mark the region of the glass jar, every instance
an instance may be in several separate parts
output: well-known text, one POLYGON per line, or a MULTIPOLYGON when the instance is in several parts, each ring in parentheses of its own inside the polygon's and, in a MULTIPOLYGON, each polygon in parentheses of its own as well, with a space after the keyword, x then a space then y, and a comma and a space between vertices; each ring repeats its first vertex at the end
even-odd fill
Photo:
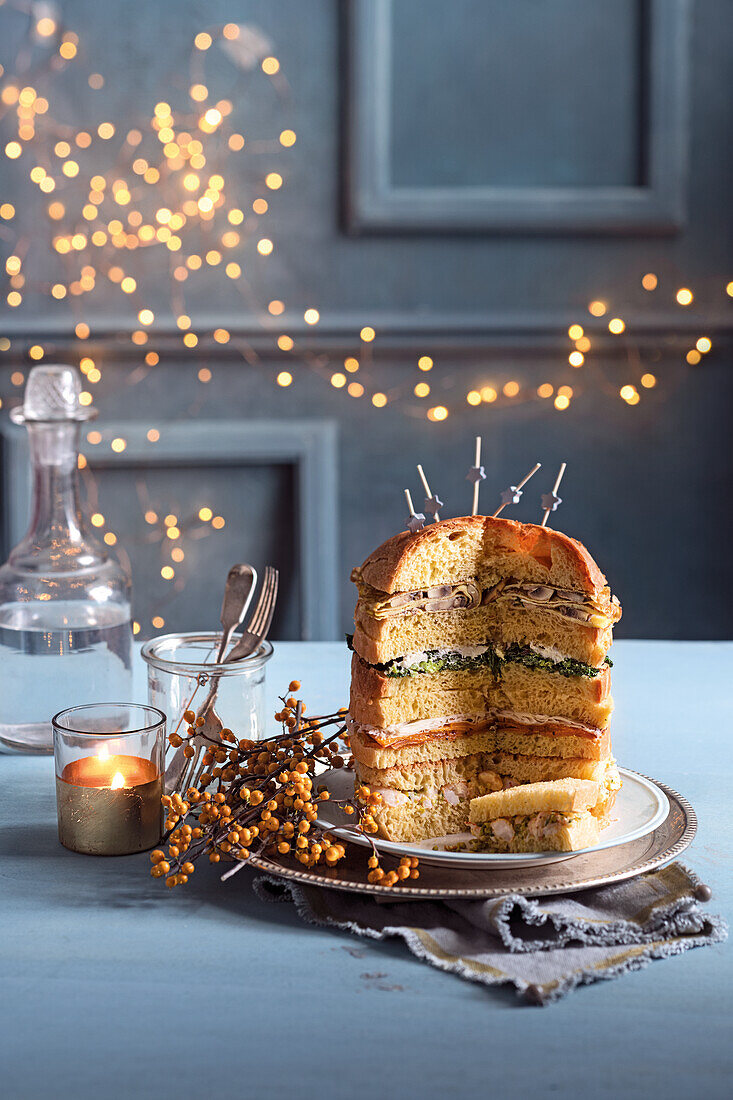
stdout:
POLYGON ((163 635, 144 644, 142 655, 148 666, 148 701, 168 715, 168 735, 183 728, 183 716, 186 709, 198 713, 212 690, 216 690, 211 713, 220 719, 223 727, 231 729, 238 739, 260 740, 266 736, 265 667, 273 652, 273 646, 266 640, 249 656, 227 664, 216 664, 214 660, 221 637, 218 632, 163 635))
POLYGON ((79 499, 78 464, 80 427, 92 413, 80 404, 81 376, 73 367, 47 365, 30 370, 23 406, 12 410, 11 418, 28 430, 33 490, 30 528, 0 568, 0 746, 17 751, 51 753, 53 746, 51 716, 62 708, 103 697, 129 698, 132 690, 131 577, 88 529, 79 499))
POLYGON ((59 839, 62 845, 74 851, 97 855, 122 855, 149 850, 159 843, 162 833, 162 805, 166 715, 156 708, 138 704, 118 703, 97 703, 68 708, 56 714, 52 720, 54 743, 59 839))

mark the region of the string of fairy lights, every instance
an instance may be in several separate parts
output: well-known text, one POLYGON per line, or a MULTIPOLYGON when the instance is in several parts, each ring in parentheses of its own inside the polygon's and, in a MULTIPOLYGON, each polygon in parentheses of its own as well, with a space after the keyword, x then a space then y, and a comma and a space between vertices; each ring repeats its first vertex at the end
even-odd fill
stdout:
MULTIPOLYGON (((135 321, 117 332, 140 357, 129 378, 136 385, 159 364, 163 342, 153 304, 165 285, 177 335, 165 342, 193 358, 201 385, 211 384, 215 371, 200 359, 207 345, 230 345, 248 365, 264 370, 276 386, 287 390, 306 368, 348 398, 367 401, 377 410, 391 405, 434 423, 445 421, 458 408, 442 402, 449 376, 430 353, 416 356, 413 375, 384 390, 375 387, 373 365, 381 334, 369 323, 354 334, 354 349, 338 363, 290 333, 272 328, 287 312, 283 299, 259 302, 257 266, 277 249, 273 209, 288 180, 287 155, 299 139, 290 125, 265 138, 249 136, 238 127, 233 103, 246 100, 241 82, 264 78, 286 110, 290 94, 280 62, 266 37, 251 25, 232 23, 208 27, 194 36, 190 57, 190 83, 183 103, 160 99, 139 125, 123 132, 113 119, 99 118, 78 127, 56 117, 54 92, 65 73, 82 68, 85 49, 77 31, 66 25, 61 8, 47 0, 9 0, 2 15, 26 21, 11 72, 0 66, 0 121, 5 159, 18 165, 25 207, 28 178, 41 196, 30 229, 17 201, 0 200, 0 241, 6 246, 4 299, 11 310, 22 310, 24 300, 38 295, 70 306, 84 384, 82 404, 91 405, 105 365, 85 350, 85 342, 94 338, 94 318, 88 302, 111 287, 134 306, 135 321), (203 332, 186 303, 203 275, 222 275, 239 294, 249 314, 262 317, 264 340, 271 339, 281 361, 274 372, 253 356, 246 340, 222 326, 203 332), (211 89, 226 62, 236 81, 227 97, 217 98, 211 89), (145 264, 133 262, 137 251, 145 254, 145 264), (284 367, 281 356, 292 356, 292 365, 284 367)), ((572 384, 546 381, 532 387, 518 379, 491 380, 468 390, 458 403, 478 408, 538 401, 564 413, 579 394, 594 357, 596 337, 575 321, 568 329, 567 365, 573 370, 572 384)), ((185 586, 183 542, 220 532, 226 521, 205 504, 183 518, 163 503, 151 503, 144 483, 137 484, 141 511, 161 558, 160 576, 170 587, 160 598, 164 605, 185 586)), ((587 304, 592 326, 607 323, 608 334, 625 342, 629 376, 620 386, 605 385, 606 390, 631 407, 659 383, 656 375, 642 365, 621 316, 612 315, 611 303, 597 299, 587 304)), ((17 368, 18 356, 31 364, 43 361, 53 347, 0 335, 0 352, 16 365, 8 380, 17 392, 25 383, 25 371, 17 368)), ((117 537, 94 502, 97 492, 85 457, 80 456, 93 518, 108 545, 117 546, 117 537)), ((91 428, 85 443, 123 454, 128 441, 91 428)), ((701 333, 683 355, 694 366, 713 349, 710 337, 701 333)), ((693 290, 683 286, 667 292, 682 311, 694 302, 693 290)), ((84 69, 90 99, 106 85, 103 73, 84 69)), ((648 271, 640 280, 645 292, 662 294, 658 275, 648 271)), ((295 310, 310 329, 322 321, 317 307, 295 310)), ((160 438, 160 428, 151 425, 146 436, 152 448, 160 438)), ((150 623, 158 630, 165 622, 157 607, 150 623)), ((82 116, 87 104, 76 104, 75 115, 82 116)), ((733 281, 724 290, 733 298, 733 281)))

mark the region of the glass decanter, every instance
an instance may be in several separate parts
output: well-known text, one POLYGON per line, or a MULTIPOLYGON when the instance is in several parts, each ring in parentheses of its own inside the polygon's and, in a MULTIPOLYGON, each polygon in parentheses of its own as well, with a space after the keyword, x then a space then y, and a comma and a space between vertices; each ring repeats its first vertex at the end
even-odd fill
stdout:
POLYGON ((51 719, 59 710, 82 703, 130 699, 132 686, 131 584, 129 576, 88 530, 80 505, 78 478, 78 443, 81 424, 95 414, 80 403, 81 377, 76 369, 66 366, 47 365, 34 367, 29 374, 23 406, 12 410, 11 420, 28 428, 32 474, 32 510, 29 530, 0 569, 0 749, 50 754, 53 749, 51 719))

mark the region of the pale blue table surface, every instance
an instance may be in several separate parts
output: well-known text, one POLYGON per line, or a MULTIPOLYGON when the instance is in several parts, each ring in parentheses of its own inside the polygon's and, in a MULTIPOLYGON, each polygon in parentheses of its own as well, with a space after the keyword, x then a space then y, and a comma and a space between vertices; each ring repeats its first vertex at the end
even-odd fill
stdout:
MULTIPOLYGON (((502 1097, 730 1097, 733 1060, 731 949, 726 944, 695 950, 609 982, 599 982, 543 1009, 525 1006, 511 990, 488 990, 417 962, 400 943, 380 944, 302 925, 291 906, 260 902, 252 892, 250 870, 223 884, 208 864, 184 888, 171 892, 149 877, 147 855, 98 860, 67 852, 57 842, 52 759, 0 755, 0 1094, 6 1098, 124 1098, 293 1097, 300 1098, 485 1096, 497 1089, 502 1097)), ((700 831, 686 859, 713 888, 712 910, 731 913, 731 760, 733 644, 620 642, 614 648, 614 750, 621 763, 667 782, 689 798, 699 813, 700 831)), ((271 700, 297 676, 311 713, 330 711, 347 701, 348 653, 337 643, 281 643, 267 671, 271 700)), ((143 669, 138 666, 136 699, 146 699, 143 669)))

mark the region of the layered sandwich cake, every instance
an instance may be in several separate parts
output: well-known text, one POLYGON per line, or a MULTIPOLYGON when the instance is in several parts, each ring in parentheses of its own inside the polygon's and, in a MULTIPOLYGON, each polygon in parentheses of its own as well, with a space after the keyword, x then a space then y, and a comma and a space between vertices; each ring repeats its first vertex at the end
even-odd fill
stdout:
POLYGON ((598 784, 597 815, 607 815, 620 783, 611 750, 609 726, 612 709, 608 652, 621 609, 594 560, 579 542, 546 527, 477 515, 439 521, 414 533, 402 532, 377 548, 351 576, 360 592, 355 612, 349 726, 357 780, 382 796, 375 815, 381 835, 393 840, 418 840, 464 830, 468 825, 470 799, 521 784, 574 779, 598 784))

